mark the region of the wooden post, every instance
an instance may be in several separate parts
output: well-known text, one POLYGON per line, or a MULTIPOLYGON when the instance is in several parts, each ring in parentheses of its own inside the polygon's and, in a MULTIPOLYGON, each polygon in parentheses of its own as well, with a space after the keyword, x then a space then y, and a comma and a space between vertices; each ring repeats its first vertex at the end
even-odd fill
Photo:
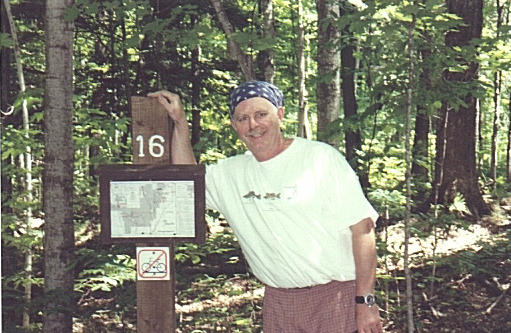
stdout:
POLYGON ((134 243, 137 247, 137 333, 174 333, 176 329, 175 310, 175 278, 174 245, 176 241, 204 243, 206 231, 205 214, 205 167, 201 165, 171 165, 170 156, 170 145, 172 129, 172 123, 165 110, 154 98, 132 97, 132 127, 134 164, 103 165, 98 168, 100 187, 101 239, 105 244, 118 243, 134 243))
MULTIPOLYGON (((173 124, 166 111, 155 98, 138 97, 134 96, 131 100, 132 110, 132 140, 134 164, 171 164, 170 145, 173 124)), ((174 240, 170 239, 167 244, 143 243, 137 243, 136 247, 151 246, 162 246, 169 247, 170 257, 169 271, 171 280, 155 281, 137 280, 136 284, 137 300, 137 333, 172 333, 176 331, 175 310, 175 281, 174 240)))

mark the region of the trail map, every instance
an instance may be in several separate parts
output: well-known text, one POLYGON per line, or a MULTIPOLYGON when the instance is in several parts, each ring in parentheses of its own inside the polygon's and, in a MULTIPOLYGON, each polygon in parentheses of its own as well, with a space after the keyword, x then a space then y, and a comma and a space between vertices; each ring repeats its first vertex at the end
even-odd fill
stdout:
POLYGON ((111 237, 123 238, 132 237, 195 237, 194 197, 194 181, 110 181, 111 230, 111 237))

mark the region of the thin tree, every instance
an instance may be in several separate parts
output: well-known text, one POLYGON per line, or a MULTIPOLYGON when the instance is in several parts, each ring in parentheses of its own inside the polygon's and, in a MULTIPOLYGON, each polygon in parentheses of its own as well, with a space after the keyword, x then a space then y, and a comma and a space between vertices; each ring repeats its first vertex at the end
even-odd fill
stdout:
MULTIPOLYGON (((25 97, 26 89, 23 67, 21 59, 21 51, 17 36, 17 31, 11 9, 9 0, 4 0, 4 5, 14 45, 14 52, 16 64, 16 70, 18 78, 20 93, 22 97, 22 116, 24 135, 29 143, 29 133, 30 127, 27 101, 25 97)), ((31 205, 33 201, 32 160, 31 146, 28 143, 25 147, 25 153, 20 156, 20 164, 25 167, 26 202, 28 203, 25 213, 25 222, 27 233, 31 232, 32 221, 33 215, 31 205)), ((25 251, 25 265, 24 269, 26 282, 24 284, 24 299, 27 305, 30 303, 32 296, 33 255, 33 249, 29 244, 25 251)), ((28 310, 24 309, 22 317, 22 327, 28 329, 30 325, 30 316, 28 310)))
MULTIPOLYGON (((414 192, 412 196, 413 203, 417 206, 424 202, 427 198, 427 186, 430 182, 429 170, 427 166, 429 159, 429 134, 431 122, 426 103, 417 103, 417 111, 415 119, 414 132, 414 138, 412 152, 412 176, 414 180, 414 192)), ((432 56, 431 46, 427 46, 432 43, 432 38, 428 29, 421 29, 420 33, 422 38, 428 43, 419 46, 418 52, 421 63, 426 64, 430 63, 432 56)), ((430 75, 431 69, 428 64, 420 69, 420 80, 418 83, 422 85, 424 90, 428 92, 431 91, 431 80, 430 75)), ((424 5, 426 0, 421 0, 421 5, 424 5)))
POLYGON ((411 166, 411 146, 410 142, 411 124, 411 112, 413 101, 414 80, 415 72, 415 68, 414 64, 415 60, 414 53, 414 34, 416 19, 416 17, 414 13, 409 29, 408 43, 409 55, 409 79, 407 93, 406 118, 406 137, 405 141, 406 159, 406 209, 404 231, 405 236, 404 247, 404 266, 406 282, 407 317, 408 333, 414 333, 413 304, 413 297, 412 278, 410 269, 409 256, 410 229, 411 211, 411 183, 412 179, 411 166))
POLYGON ((298 136, 310 139, 312 138, 312 130, 308 118, 307 95, 307 91, 305 83, 306 73, 306 61, 305 50, 306 42, 304 28, 303 0, 298 0, 297 3, 297 44, 298 82, 298 136))
MULTIPOLYGON (((490 176, 493 182, 493 188, 496 188, 497 171, 498 155, 497 157, 498 145, 498 136, 500 124, 500 101, 501 97, 502 75, 502 71, 497 69, 494 73, 493 84, 494 91, 493 92, 493 101, 494 105, 493 116, 493 124, 491 140, 491 149, 490 172, 490 176)), ((500 36, 500 32, 503 21, 503 14, 504 4, 501 5, 500 0, 496 0, 497 18, 496 37, 498 41, 500 36)))
MULTIPOLYGON (((356 83, 355 76, 357 69, 357 62, 354 53, 355 47, 357 42, 351 29, 351 24, 346 24, 341 31, 341 70, 340 72, 342 97, 345 121, 344 131, 345 135, 345 155, 352 168, 358 172, 361 184, 363 188, 369 188, 369 181, 367 172, 359 165, 357 152, 362 150, 362 137, 358 120, 357 122, 358 105, 356 97, 356 83)), ((353 15, 354 11, 351 4, 344 3, 340 7, 340 12, 341 16, 349 15, 353 15)))
POLYGON ((508 106, 509 110, 508 109, 509 121, 508 125, 507 142, 507 146, 506 153, 507 156, 506 161, 507 159, 506 167, 506 176, 507 182, 511 182, 511 93, 510 91, 509 98, 509 102, 508 106))
POLYGON ((327 142, 333 145, 338 145, 329 136, 327 132, 328 127, 331 123, 339 118, 340 96, 340 51, 338 45, 340 36, 340 32, 335 20, 339 12, 339 7, 338 3, 326 0, 317 0, 316 4, 318 16, 317 67, 317 113, 318 117, 317 130, 317 135, 319 140, 327 142))
MULTIPOLYGON (((201 117, 199 108, 200 100, 200 90, 201 86, 200 69, 200 63, 201 49, 198 43, 191 51, 191 69, 192 75, 191 79, 192 87, 192 94, 191 98, 192 106, 192 124, 191 128, 192 132, 191 137, 191 142, 193 146, 199 143, 200 139, 200 123, 201 117)), ((198 19, 196 15, 191 16, 191 23, 193 27, 198 23, 198 19)))
POLYGON ((73 39, 74 23, 65 20, 66 12, 73 4, 73 0, 55 0, 46 2, 45 30, 46 54, 46 67, 44 109, 45 154, 44 161, 43 192, 43 207, 45 215, 44 236, 44 290, 47 301, 44 311, 43 333, 61 333, 72 332, 72 317, 74 301, 72 296, 74 275, 71 266, 74 254, 73 200, 73 172, 74 156, 72 132, 73 62, 73 39))
MULTIPOLYGON (((259 12, 262 22, 262 29, 260 29, 262 34, 262 38, 273 41, 275 37, 274 17, 273 2, 272 0, 259 0, 258 4, 259 12)), ((275 75, 274 56, 274 51, 272 47, 268 47, 258 52, 257 57, 257 61, 259 69, 258 71, 262 73, 262 77, 265 81, 273 83, 275 75)))

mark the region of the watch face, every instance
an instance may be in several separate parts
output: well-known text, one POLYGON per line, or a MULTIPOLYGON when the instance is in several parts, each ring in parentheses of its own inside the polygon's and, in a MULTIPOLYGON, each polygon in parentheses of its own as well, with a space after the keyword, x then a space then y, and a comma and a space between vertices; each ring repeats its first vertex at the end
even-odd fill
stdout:
POLYGON ((375 296, 371 294, 369 294, 365 296, 365 303, 369 305, 373 305, 375 302, 375 296))

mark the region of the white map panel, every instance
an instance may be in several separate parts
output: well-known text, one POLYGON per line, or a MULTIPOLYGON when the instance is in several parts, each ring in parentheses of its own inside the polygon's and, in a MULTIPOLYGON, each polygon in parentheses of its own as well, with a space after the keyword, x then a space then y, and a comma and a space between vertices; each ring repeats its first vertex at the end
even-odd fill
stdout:
POLYGON ((195 237, 194 194, 194 181, 110 181, 111 225, 111 238, 141 237, 195 237))

